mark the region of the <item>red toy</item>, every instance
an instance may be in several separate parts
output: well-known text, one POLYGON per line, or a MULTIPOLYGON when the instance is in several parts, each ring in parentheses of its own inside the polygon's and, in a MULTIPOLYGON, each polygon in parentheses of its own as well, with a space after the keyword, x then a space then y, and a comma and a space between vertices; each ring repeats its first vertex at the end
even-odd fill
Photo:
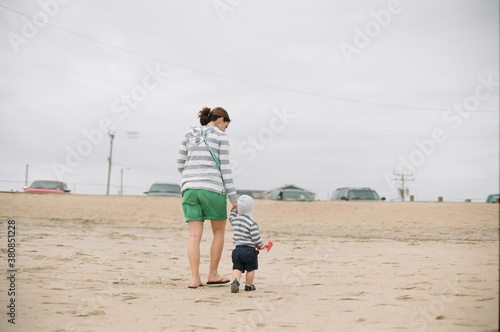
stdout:
MULTIPOLYGON (((267 251, 268 253, 271 248, 272 248, 273 244, 271 241, 269 241, 267 247, 267 251)), ((259 247, 257 247, 257 250, 261 250, 261 248, 259 247)))

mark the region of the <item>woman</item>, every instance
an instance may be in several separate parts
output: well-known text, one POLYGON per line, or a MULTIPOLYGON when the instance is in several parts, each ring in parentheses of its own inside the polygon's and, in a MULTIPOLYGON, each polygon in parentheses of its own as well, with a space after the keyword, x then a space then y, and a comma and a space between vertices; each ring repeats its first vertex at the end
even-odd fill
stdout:
POLYGON ((237 199, 229 159, 229 142, 225 133, 230 121, 229 115, 223 108, 217 107, 212 110, 205 106, 198 114, 202 127, 192 127, 182 141, 177 162, 177 167, 182 176, 182 182, 183 208, 185 219, 189 226, 190 235, 188 245, 188 256, 192 273, 192 281, 188 288, 196 288, 204 285, 201 280, 199 271, 200 259, 200 244, 202 236, 204 220, 210 220, 213 233, 213 239, 210 252, 210 265, 207 284, 220 284, 230 282, 228 278, 221 277, 218 273, 218 265, 220 261, 224 244, 225 228, 227 217, 227 205, 226 195, 229 199, 233 208, 237 208, 237 199), (216 158, 220 164, 219 168, 216 158), (212 151, 206 145, 208 144, 212 151))

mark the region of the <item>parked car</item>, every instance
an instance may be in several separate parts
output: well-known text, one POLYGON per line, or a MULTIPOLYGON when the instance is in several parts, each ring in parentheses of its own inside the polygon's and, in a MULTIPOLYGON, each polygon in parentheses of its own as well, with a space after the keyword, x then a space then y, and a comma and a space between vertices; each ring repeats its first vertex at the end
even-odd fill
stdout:
POLYGON ((158 182, 153 184, 152 185, 149 190, 150 191, 145 191, 144 193, 149 196, 177 196, 177 197, 181 196, 181 188, 178 184, 166 183, 162 183, 158 182))
POLYGON ((279 190, 275 190, 268 194, 266 198, 271 199, 279 200, 298 201, 312 201, 314 200, 314 196, 309 192, 304 190, 296 189, 277 189, 279 190))
POLYGON ((24 187, 23 189, 25 193, 50 193, 61 194, 70 193, 71 190, 69 190, 67 185, 63 182, 59 181, 45 180, 37 180, 32 183, 29 187, 24 187))
POLYGON ((488 196, 486 200, 487 203, 494 203, 497 201, 495 200, 500 198, 500 194, 492 194, 488 196))
POLYGON ((335 200, 356 201, 384 201, 385 197, 380 198, 380 197, 376 191, 369 188, 358 188, 342 187, 344 188, 339 188, 334 191, 329 200, 335 200))

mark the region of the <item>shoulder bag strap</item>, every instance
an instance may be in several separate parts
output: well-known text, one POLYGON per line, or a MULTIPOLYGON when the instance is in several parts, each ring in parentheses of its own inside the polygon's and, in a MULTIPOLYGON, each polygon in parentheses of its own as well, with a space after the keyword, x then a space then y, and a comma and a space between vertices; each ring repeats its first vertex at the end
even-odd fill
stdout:
POLYGON ((208 143, 205 135, 203 129, 203 125, 201 128, 201 132, 206 145, 214 160, 219 170, 220 171, 222 176, 222 173, 219 159, 218 159, 213 150, 208 143))

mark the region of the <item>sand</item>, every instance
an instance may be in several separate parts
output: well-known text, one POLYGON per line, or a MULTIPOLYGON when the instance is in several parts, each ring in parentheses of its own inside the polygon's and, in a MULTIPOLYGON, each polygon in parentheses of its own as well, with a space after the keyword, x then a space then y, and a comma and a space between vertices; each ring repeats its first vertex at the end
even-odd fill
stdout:
MULTIPOLYGON (((186 249, 188 229, 183 219, 180 198, 157 197, 18 194, 0 193, 0 264, 3 275, 0 284, 0 331, 286 331, 499 331, 499 205, 483 203, 387 202, 287 202, 256 200, 255 218, 259 223, 263 239, 274 243, 272 251, 259 254, 259 266, 254 283, 257 288, 254 292, 231 293, 229 284, 189 289, 190 273, 186 249), (7 237, 9 220, 15 220, 16 230, 15 285, 15 325, 9 323, 9 277, 7 237)), ((220 273, 228 278, 231 274, 232 229, 228 222, 220 273)), ((211 238, 210 223, 205 223, 201 262, 202 279, 206 282, 211 238)))

